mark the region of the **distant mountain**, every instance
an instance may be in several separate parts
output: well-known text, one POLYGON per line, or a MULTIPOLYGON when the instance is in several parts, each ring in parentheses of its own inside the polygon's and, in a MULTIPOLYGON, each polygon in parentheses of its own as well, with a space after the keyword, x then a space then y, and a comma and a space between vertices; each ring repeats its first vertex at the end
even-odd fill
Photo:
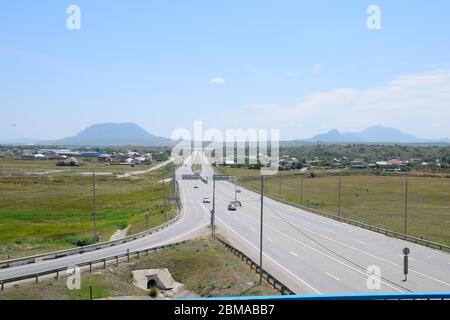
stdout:
POLYGON ((62 145, 93 146, 107 146, 130 145, 156 145, 171 141, 169 139, 152 135, 139 126, 133 123, 104 123, 102 124, 96 124, 88 127, 74 136, 56 140, 42 142, 39 144, 54 145, 62 145))
POLYGON ((302 140, 308 142, 326 142, 343 143, 450 143, 449 138, 437 139, 425 139, 419 138, 411 134, 402 132, 393 128, 377 125, 368 128, 360 132, 342 132, 342 133, 335 129, 330 130, 329 132, 317 135, 309 139, 302 140))

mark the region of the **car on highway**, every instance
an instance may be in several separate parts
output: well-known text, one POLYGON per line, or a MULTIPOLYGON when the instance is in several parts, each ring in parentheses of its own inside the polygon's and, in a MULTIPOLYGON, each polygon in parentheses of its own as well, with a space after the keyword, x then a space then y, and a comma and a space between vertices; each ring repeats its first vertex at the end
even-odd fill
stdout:
POLYGON ((196 185, 194 185, 194 189, 198 189, 198 186, 196 185))
POLYGON ((237 209, 235 204, 233 203, 229 203, 228 206, 228 210, 231 211, 236 211, 236 209, 237 209))
POLYGON ((241 193, 243 191, 240 189, 236 189, 236 193, 241 193))
POLYGON ((210 198, 206 197, 203 198, 203 203, 211 203, 211 202, 210 198))

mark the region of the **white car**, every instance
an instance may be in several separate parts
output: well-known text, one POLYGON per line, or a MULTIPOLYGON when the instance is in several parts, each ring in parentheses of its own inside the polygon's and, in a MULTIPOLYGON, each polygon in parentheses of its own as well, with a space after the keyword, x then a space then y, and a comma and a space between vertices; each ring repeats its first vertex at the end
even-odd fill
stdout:
POLYGON ((203 203, 211 203, 211 202, 210 198, 206 197, 204 198, 203 199, 203 203))

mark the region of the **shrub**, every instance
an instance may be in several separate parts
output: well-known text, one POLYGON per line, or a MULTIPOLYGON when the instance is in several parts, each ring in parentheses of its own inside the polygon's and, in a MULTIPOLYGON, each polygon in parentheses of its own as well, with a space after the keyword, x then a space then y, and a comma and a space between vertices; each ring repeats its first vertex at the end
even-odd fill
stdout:
POLYGON ((94 244, 94 239, 93 237, 81 236, 67 236, 64 240, 66 242, 76 246, 84 246, 94 244))
POLYGON ((158 296, 158 290, 156 286, 154 286, 149 289, 149 293, 150 297, 154 298, 158 296))

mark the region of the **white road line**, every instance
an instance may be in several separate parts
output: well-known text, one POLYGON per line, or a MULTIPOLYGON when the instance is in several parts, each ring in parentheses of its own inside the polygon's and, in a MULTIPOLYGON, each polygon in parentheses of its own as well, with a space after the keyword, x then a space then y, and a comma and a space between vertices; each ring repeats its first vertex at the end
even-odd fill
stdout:
POLYGON ((257 230, 255 228, 251 227, 250 228, 251 230, 255 232, 257 230))
POLYGON ((367 245, 367 243, 363 241, 356 239, 355 240, 355 241, 360 243, 364 245, 367 245))
MULTIPOLYGON (((296 279, 307 286, 311 289, 318 294, 322 293, 316 289, 295 274, 291 271, 286 268, 265 253, 263 251, 263 255, 267 257, 272 262, 277 265, 288 273, 296 279)), ((218 216, 217 219, 219 221, 227 227, 240 238, 246 242, 251 246, 257 251, 259 251, 260 250, 249 241, 243 237, 227 224, 221 219, 218 216)))
MULTIPOLYGON (((403 265, 400 265, 394 262, 388 260, 376 255, 371 254, 365 251, 352 246, 337 240, 328 237, 320 233, 311 230, 295 223, 291 221, 287 221, 297 227, 304 230, 314 234, 318 236, 336 243, 341 245, 359 252, 363 254, 380 260, 390 264, 403 269, 403 265)), ((445 285, 450 287, 450 283, 436 278, 413 269, 409 269, 410 272, 413 272, 427 278, 445 285)), ((347 232, 352 232, 353 230, 348 227, 347 232)), ((400 245, 393 244, 398 248, 400 248, 400 245)), ((411 262, 414 260, 410 258, 411 262)), ((269 215, 273 215, 270 212, 269 215)), ((385 241, 384 239, 380 241, 385 241)), ((250 217, 253 219, 255 218, 250 217)))
MULTIPOLYGON (((403 266, 388 260, 376 255, 374 255, 347 244, 318 233, 294 223, 292 221, 288 221, 292 224, 304 230, 312 233, 336 243, 341 245, 359 252, 363 254, 380 260, 400 268, 403 268, 403 266)), ((410 271, 432 280, 438 282, 447 286, 450 286, 450 283, 444 281, 418 271, 410 269, 410 271)), ((347 232, 351 233, 355 230, 349 226, 342 225, 347 231, 347 232)), ((294 210, 299 210, 294 208, 288 207, 287 210, 297 214, 294 210)), ((311 225, 310 222, 305 221, 304 224, 311 225)), ((380 242, 387 242, 387 241, 379 239, 380 242)), ((446 263, 450 266, 450 261, 446 263)), ((393 245, 398 248, 398 245, 393 245)), ((254 218, 250 217, 251 218, 255 220, 254 218)), ((278 204, 277 202, 274 203, 278 204)), ((273 214, 268 214, 271 215, 273 214)))
POLYGON ((326 271, 326 275, 327 275, 332 278, 338 281, 341 281, 339 278, 327 272, 326 271))
MULTIPOLYGON (((311 250, 332 260, 339 264, 343 265, 349 269, 354 271, 366 277, 366 273, 351 266, 323 252, 308 245, 307 245, 300 241, 280 231, 265 224, 265 227, 272 230, 293 241, 311 250)), ((380 282, 389 287, 399 292, 405 292, 385 282, 381 281, 380 282)), ((248 215, 243 213, 243 214, 256 221, 258 220, 248 215)))
POLYGON ((267 240, 271 242, 273 242, 273 241, 270 237, 266 237, 267 240))
POLYGON ((291 251, 289 251, 290 254, 295 256, 298 257, 298 254, 295 253, 291 251))
POLYGON ((336 233, 334 231, 327 229, 325 230, 331 233, 336 233))

